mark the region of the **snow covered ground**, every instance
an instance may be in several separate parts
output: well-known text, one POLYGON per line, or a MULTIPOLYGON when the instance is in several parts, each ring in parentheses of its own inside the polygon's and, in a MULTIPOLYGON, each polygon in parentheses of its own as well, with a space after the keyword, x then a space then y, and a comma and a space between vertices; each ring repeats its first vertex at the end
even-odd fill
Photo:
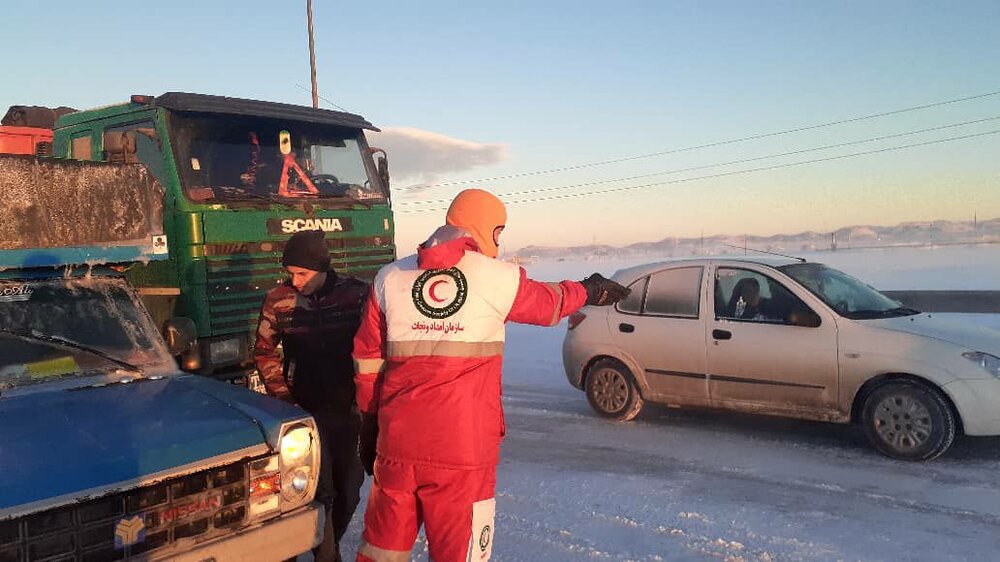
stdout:
MULTIPOLYGON (((584 395, 565 382, 559 349, 566 327, 548 329, 510 325, 505 359, 504 404, 509 428, 499 467, 494 561, 642 560, 725 560, 732 561, 827 560, 996 560, 1000 551, 1000 438, 962 438, 941 458, 928 463, 901 463, 882 457, 870 448, 861 433, 853 428, 813 422, 647 407, 636 422, 621 424, 600 419, 590 411, 584 395)), ((808 256, 853 274, 875 286, 887 289, 1000 289, 1000 245, 930 249, 846 251, 808 256)), ((633 262, 596 261, 533 263, 528 273, 540 280, 577 279, 594 270, 609 274, 633 262)), ((362 504, 342 547, 352 557, 359 540, 362 504)), ((961 318, 1000 328, 997 316, 965 315, 961 318)), ((427 560, 422 537, 414 549, 415 560, 427 560)))

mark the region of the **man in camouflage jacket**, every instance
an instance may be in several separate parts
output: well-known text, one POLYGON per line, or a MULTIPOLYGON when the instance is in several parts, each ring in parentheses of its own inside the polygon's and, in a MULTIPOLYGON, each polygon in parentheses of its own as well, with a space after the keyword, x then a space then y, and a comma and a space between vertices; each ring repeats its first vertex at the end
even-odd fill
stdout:
POLYGON ((289 275, 290 280, 268 292, 262 305, 254 352, 255 362, 269 395, 303 407, 316 419, 322 445, 320 474, 316 497, 327 506, 327 524, 323 542, 314 552, 316 561, 340 560, 338 545, 359 502, 364 475, 358 455, 359 416, 355 404, 355 386, 353 379, 352 342, 360 322, 360 311, 369 290, 367 284, 354 278, 338 275, 329 268, 329 255, 322 231, 303 231, 295 234, 286 243, 282 263, 289 275), (280 342, 284 354, 277 349, 280 342))

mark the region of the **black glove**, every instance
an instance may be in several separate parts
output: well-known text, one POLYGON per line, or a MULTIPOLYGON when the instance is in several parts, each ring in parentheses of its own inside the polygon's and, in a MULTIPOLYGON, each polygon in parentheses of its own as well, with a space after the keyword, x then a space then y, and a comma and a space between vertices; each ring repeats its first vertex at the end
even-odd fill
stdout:
POLYGON ((363 468, 368 475, 373 475, 376 456, 376 449, 378 433, 378 428, 377 415, 369 414, 362 414, 358 448, 359 457, 363 468))
POLYGON ((623 286, 602 276, 598 273, 595 273, 580 282, 586 290, 587 295, 586 304, 591 305, 601 306, 614 304, 628 296, 631 290, 623 286))

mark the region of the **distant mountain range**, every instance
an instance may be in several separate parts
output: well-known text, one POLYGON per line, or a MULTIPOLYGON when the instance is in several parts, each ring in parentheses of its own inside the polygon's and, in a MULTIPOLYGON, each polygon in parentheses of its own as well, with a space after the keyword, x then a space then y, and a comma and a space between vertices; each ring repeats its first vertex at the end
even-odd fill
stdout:
POLYGON ((656 242, 643 242, 620 247, 605 245, 591 245, 567 247, 529 246, 514 252, 518 258, 561 258, 600 255, 654 255, 668 257, 674 256, 730 254, 745 247, 779 253, 793 253, 856 248, 968 244, 973 243, 1000 243, 1000 218, 983 221, 956 221, 906 222, 891 226, 853 226, 826 233, 810 231, 794 234, 765 236, 721 235, 693 238, 668 237, 656 242))

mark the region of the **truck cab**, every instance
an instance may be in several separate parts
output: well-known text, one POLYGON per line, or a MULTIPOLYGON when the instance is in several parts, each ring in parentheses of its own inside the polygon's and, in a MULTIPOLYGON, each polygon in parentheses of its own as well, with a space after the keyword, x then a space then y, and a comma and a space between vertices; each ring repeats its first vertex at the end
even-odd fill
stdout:
POLYGON ((364 130, 378 130, 359 115, 285 104, 197 94, 171 92, 158 96, 133 96, 128 103, 63 115, 56 124, 53 149, 56 156, 88 161, 144 163, 165 189, 164 218, 171 259, 127 274, 160 327, 171 317, 189 318, 195 327, 196 343, 179 358, 184 369, 228 379, 246 372, 260 305, 266 292, 285 280, 279 259, 286 239, 301 229, 325 230, 333 266, 338 272, 370 281, 380 267, 396 258, 385 154, 367 145, 364 130))
POLYGON ((9 195, 0 202, 0 423, 5 429, 0 435, 0 561, 85 560, 281 560, 303 553, 320 542, 324 512, 313 499, 319 464, 319 440, 312 417, 298 408, 230 384, 180 371, 172 355, 187 347, 182 319, 166 323, 169 341, 165 341, 126 274, 165 261, 168 252, 162 221, 163 188, 142 166, 56 161, 26 156, 0 156, 0 190, 9 195))

